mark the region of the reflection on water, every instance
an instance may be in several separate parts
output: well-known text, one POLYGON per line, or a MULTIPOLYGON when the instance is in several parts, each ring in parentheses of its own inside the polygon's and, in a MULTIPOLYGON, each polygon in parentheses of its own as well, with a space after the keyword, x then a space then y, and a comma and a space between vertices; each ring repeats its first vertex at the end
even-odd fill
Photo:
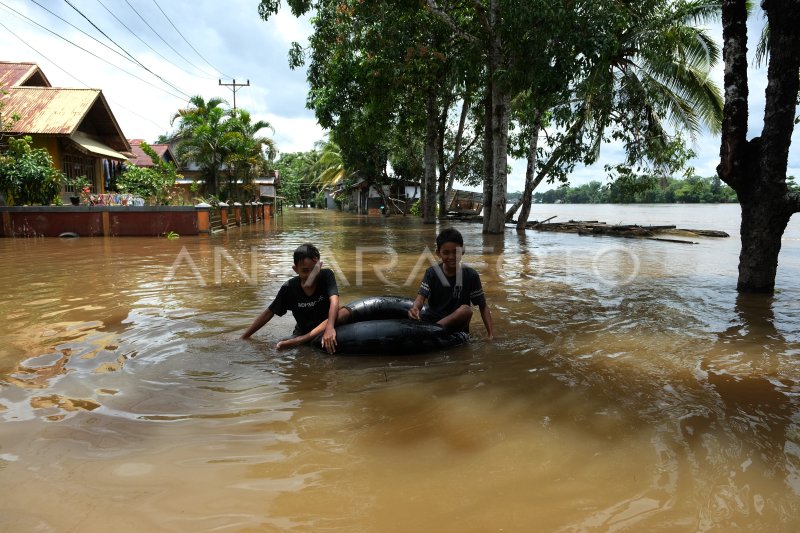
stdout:
MULTIPOLYGON (((367 218, 317 211, 288 211, 283 219, 205 239, 0 239, 0 262, 6 284, 0 319, 0 482, 6 489, 0 508, 1 531, 277 531, 652 531, 794 531, 800 517, 800 430, 798 364, 800 353, 800 228, 795 220, 785 235, 775 297, 736 296, 737 239, 703 239, 696 245, 530 232, 482 236, 479 225, 459 224, 467 244, 466 260, 481 272, 499 336, 489 343, 478 318, 472 343, 440 353, 402 357, 328 357, 308 348, 277 353, 273 346, 293 329, 291 316, 277 318, 247 343, 236 338, 291 274, 291 249, 305 241, 317 242, 327 265, 335 270, 344 301, 372 294, 413 295, 430 256, 437 228, 404 218, 367 218)), ((601 219, 610 222, 670 223, 735 232, 736 206, 601 207, 547 206, 541 210, 562 209, 561 218, 601 219)))

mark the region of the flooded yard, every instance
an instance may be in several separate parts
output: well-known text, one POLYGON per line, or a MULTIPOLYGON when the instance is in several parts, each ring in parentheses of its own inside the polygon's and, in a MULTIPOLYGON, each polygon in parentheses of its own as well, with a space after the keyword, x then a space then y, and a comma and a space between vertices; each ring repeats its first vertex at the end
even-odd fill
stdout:
POLYGON ((0 531, 153 532, 214 531, 473 532, 496 531, 796 531, 800 516, 800 224, 796 216, 785 235, 775 297, 736 295, 738 206, 536 206, 532 218, 579 217, 616 223, 673 224, 732 232, 731 239, 698 238, 696 245, 527 231, 483 236, 479 224, 453 223, 465 236, 465 261, 480 272, 494 319, 496 338, 489 342, 477 313, 473 318, 471 343, 441 352, 397 357, 336 357, 308 347, 278 352, 274 344, 292 333, 292 315, 276 318, 247 342, 237 338, 291 275, 291 252, 299 243, 314 242, 337 277, 342 303, 375 293, 413 297, 432 256, 437 229, 410 218, 363 217, 317 210, 288 209, 276 220, 204 238, 0 239, 0 267, 5 283, 0 310, 0 531))

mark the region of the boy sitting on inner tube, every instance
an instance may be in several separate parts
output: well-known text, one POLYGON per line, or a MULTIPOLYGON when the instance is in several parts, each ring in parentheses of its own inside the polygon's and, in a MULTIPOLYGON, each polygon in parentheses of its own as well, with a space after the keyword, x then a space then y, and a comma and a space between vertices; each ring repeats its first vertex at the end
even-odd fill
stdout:
POLYGON ((490 340, 494 338, 491 314, 485 298, 479 274, 472 268, 462 265, 461 258, 464 252, 463 238, 460 232, 452 227, 441 231, 436 239, 436 254, 443 261, 438 265, 429 267, 425 273, 417 296, 407 315, 412 319, 434 322, 446 328, 468 332, 469 324, 473 314, 472 305, 477 305, 490 340), (420 312, 427 299, 427 307, 424 312, 420 312))
POLYGON ((274 315, 283 316, 287 310, 291 311, 297 323, 292 337, 281 341, 276 345, 279 350, 308 343, 322 332, 322 345, 330 353, 334 353, 336 348, 336 332, 334 326, 346 323, 351 315, 348 309, 339 307, 338 289, 333 272, 329 269, 322 269, 319 250, 311 244, 303 244, 296 249, 293 256, 294 264, 293 269, 297 275, 283 284, 274 300, 254 321, 240 338, 247 339, 271 320, 274 315))

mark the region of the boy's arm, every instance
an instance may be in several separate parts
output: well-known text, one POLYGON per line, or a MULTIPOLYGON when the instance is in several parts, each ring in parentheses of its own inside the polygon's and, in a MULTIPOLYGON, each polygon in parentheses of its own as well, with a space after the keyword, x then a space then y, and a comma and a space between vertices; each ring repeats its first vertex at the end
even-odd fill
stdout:
POLYGON ((322 346, 331 354, 335 353, 336 341, 336 336, 335 325, 339 309, 339 296, 335 294, 329 297, 330 302, 327 323, 324 329, 324 333, 322 339, 322 346))
POLYGON ((420 320, 420 310, 424 304, 426 299, 423 295, 418 294, 411 307, 408 312, 409 318, 416 320, 420 320))
POLYGON ((241 339, 247 339, 253 334, 270 321, 274 315, 273 311, 267 308, 258 316, 247 330, 242 334, 241 339))
POLYGON ((484 303, 483 305, 479 306, 481 317, 486 328, 489 340, 492 340, 494 336, 493 329, 493 324, 490 310, 488 304, 484 303))
POLYGON ((280 341, 277 345, 277 349, 284 349, 308 343, 325 330, 328 324, 328 318, 310 331, 308 333, 280 341))

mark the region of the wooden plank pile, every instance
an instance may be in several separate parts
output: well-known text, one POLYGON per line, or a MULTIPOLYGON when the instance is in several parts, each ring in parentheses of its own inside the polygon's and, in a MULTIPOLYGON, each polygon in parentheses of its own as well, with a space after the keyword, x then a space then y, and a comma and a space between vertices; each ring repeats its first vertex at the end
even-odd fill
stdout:
POLYGON ((526 228, 541 231, 549 231, 575 233, 584 236, 611 236, 631 238, 645 238, 670 242, 696 244, 694 241, 660 237, 664 235, 686 237, 694 237, 698 236, 723 238, 730 236, 726 232, 713 230, 678 228, 674 225, 654 225, 644 226, 636 224, 624 224, 612 225, 598 221, 579 221, 571 220, 567 222, 549 222, 556 217, 552 217, 542 221, 531 221, 526 224, 526 228))

